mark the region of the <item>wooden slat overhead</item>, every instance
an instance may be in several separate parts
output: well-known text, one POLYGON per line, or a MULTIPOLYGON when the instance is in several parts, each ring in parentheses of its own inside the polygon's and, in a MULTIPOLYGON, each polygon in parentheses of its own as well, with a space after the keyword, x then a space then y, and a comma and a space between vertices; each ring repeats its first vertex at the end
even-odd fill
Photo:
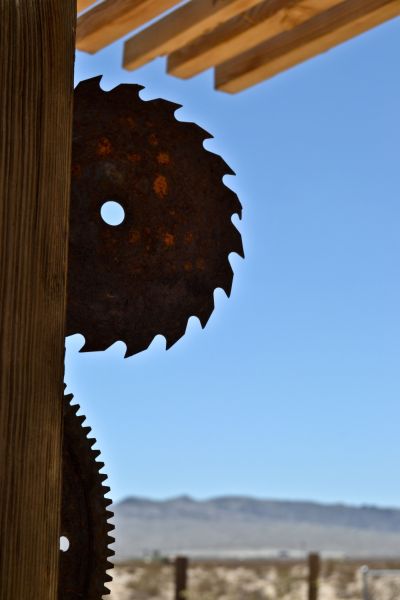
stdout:
POLYGON ((400 10, 400 0, 347 0, 307 21, 298 27, 269 40, 249 51, 216 68, 215 77, 216 88, 227 92, 234 93, 241 91, 272 76, 323 52, 399 14, 400 10))
MULTIPOLYGON (((319 54, 385 21, 400 15, 400 0, 188 0, 184 2, 177 0, 103 0, 81 15, 78 20, 77 35, 77 48, 89 52, 95 52, 133 31, 133 36, 124 43, 124 67, 133 70, 160 56, 168 55, 167 68, 169 73, 182 78, 190 77, 214 66, 216 88, 225 92, 235 93, 319 54), (136 29, 148 25, 135 34, 136 29)), ((81 11, 95 2, 95 0, 76 0, 81 11)))
POLYGON ((97 1, 95 0, 77 0, 77 11, 78 13, 84 10, 95 3, 97 1))
POLYGON ((168 57, 168 73, 184 78, 191 77, 209 68, 220 64, 268 39, 294 28, 322 11, 340 3, 343 0, 292 0, 284 6, 281 0, 267 0, 223 24, 219 27, 173 53, 168 57))
POLYGON ((77 48, 90 53, 94 53, 117 40, 178 4, 180 0, 105 0, 89 11, 80 16, 77 23, 77 38, 76 42, 77 48))
POLYGON ((155 58, 169 53, 188 44, 200 36, 211 30, 259 3, 261 0, 222 0, 218 3, 213 0, 193 0, 179 8, 151 26, 137 34, 127 41, 125 45, 124 62, 124 67, 130 70, 137 68, 155 58))

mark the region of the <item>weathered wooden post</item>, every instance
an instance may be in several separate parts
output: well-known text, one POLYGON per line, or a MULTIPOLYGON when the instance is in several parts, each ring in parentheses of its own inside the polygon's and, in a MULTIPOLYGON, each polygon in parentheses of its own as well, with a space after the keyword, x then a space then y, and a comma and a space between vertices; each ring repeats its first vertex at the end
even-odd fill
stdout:
POLYGON ((58 578, 62 409, 68 222, 73 90, 74 36, 76 17, 76 0, 0 0, 0 409, 0 600, 56 600, 58 578))
POLYGON ((308 557, 308 600, 318 600, 318 590, 320 571, 320 557, 318 553, 310 553, 308 557))
POLYGON ((188 559, 182 556, 177 556, 175 560, 175 600, 183 600, 186 598, 187 586, 187 581, 188 559))

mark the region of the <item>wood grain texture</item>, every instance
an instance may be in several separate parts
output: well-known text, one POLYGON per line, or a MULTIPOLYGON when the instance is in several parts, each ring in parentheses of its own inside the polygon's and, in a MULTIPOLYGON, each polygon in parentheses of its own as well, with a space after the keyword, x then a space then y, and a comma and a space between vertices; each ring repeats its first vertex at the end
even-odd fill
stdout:
POLYGON ((65 306, 73 83, 74 33, 76 18, 76 0, 0 0, 0 157, 0 533, 0 600, 56 600, 58 580, 62 410, 65 306))
POLYGON ((337 4, 343 0, 266 0, 251 9, 228 21, 189 44, 171 54, 168 59, 168 73, 183 78, 189 78, 209 68, 220 64, 283 32, 290 30, 321 12, 337 4))
POLYGON ((141 66, 157 57, 170 53, 195 39, 228 20, 241 13, 260 2, 260 0, 218 0, 193 0, 163 18, 151 26, 135 35, 126 42, 124 53, 124 65, 126 69, 132 70, 141 66))
POLYGON ((181 0, 106 0, 79 17, 77 25, 77 48, 90 53, 94 53, 148 22, 179 3, 181 0))
POLYGON ((318 15, 289 32, 283 33, 267 41, 237 57, 220 65, 215 71, 215 85, 217 89, 231 93, 235 93, 243 90, 319 54, 400 14, 400 0, 347 0, 333 8, 318 15))
POLYGON ((96 2, 96 0, 77 0, 77 10, 78 14, 81 10, 82 11, 90 6, 96 2))

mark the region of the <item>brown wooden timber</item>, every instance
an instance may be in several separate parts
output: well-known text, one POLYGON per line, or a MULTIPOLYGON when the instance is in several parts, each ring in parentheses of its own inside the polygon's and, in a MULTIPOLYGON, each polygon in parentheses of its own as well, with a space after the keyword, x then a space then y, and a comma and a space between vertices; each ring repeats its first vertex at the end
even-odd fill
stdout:
POLYGON ((193 0, 174 11, 146 29, 135 35, 126 42, 124 54, 124 68, 131 70, 137 68, 159 56, 170 53, 204 34, 209 30, 214 28, 260 2, 260 0, 218 0, 193 0))
POLYGON ((94 4, 96 0, 77 0, 77 11, 78 13, 83 10, 94 4))
POLYGON ((241 91, 259 82, 323 52, 359 34, 400 14, 400 0, 348 0, 309 20, 291 31, 283 33, 263 43, 251 50, 217 67, 215 78, 215 84, 217 89, 232 93, 241 91))
POLYGON ((73 85, 74 35, 76 19, 76 0, 0 0, 0 285, 0 600, 56 600, 58 579, 62 411, 65 304, 73 85))
POLYGON ((308 557, 308 600, 318 600, 318 594, 320 571, 320 557, 318 553, 310 553, 308 557))
POLYGON ((183 78, 189 78, 211 67, 216 66, 283 32, 290 30, 321 12, 337 4, 343 0, 266 0, 251 9, 232 19, 171 54, 168 59, 168 73, 183 78))
POLYGON ((115 41, 176 5, 181 0, 105 0, 78 18, 77 29, 77 48, 90 53, 94 53, 115 41))
POLYGON ((181 556, 177 556, 175 560, 175 600, 185 600, 187 597, 187 582, 188 562, 188 558, 181 556))

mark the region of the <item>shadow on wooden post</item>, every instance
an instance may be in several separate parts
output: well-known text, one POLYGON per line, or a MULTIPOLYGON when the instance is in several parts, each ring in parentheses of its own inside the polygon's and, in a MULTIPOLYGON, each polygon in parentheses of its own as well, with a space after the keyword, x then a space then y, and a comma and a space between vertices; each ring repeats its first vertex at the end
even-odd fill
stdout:
POLYGON ((187 591, 187 581, 188 559, 182 556, 177 556, 175 560, 175 600, 185 600, 187 591))
POLYGON ((320 569, 320 557, 318 553, 310 553, 308 557, 308 600, 318 600, 318 592, 320 569))

